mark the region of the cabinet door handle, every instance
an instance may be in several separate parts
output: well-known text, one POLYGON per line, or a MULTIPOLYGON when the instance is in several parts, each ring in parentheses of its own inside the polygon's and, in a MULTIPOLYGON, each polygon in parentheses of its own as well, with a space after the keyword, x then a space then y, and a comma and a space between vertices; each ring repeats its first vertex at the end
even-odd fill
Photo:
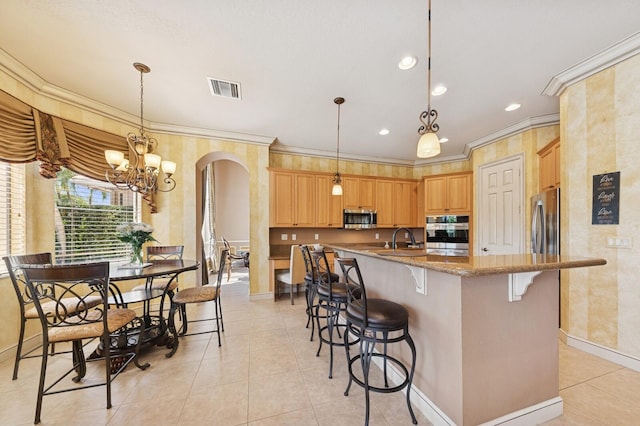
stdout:
POLYGON ((489 250, 485 247, 484 246, 481 250, 484 252, 488 252, 489 250))

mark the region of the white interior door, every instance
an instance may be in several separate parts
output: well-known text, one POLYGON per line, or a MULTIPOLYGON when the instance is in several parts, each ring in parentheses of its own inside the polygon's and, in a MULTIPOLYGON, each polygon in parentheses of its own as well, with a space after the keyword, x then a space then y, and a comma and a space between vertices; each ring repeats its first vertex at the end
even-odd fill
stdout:
POLYGON ((524 221, 523 182, 522 176, 523 160, 521 155, 485 165, 480 167, 480 178, 478 199, 479 205, 477 223, 479 233, 475 253, 481 255, 515 254, 524 252, 523 237, 525 232, 524 221))

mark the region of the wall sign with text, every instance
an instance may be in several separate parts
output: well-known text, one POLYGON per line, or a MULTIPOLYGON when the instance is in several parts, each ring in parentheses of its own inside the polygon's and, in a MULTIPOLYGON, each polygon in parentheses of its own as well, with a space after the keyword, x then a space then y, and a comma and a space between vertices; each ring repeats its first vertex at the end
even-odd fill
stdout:
POLYGON ((592 224, 596 225, 619 224, 619 204, 620 182, 620 171, 593 176, 593 191, 592 224))

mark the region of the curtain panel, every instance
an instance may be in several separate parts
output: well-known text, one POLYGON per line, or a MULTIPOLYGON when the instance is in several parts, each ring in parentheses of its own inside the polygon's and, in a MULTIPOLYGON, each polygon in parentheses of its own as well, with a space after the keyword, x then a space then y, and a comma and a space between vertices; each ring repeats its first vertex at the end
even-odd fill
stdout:
MULTIPOLYGON (((83 175, 97 180, 106 181, 105 172, 109 166, 104 157, 104 151, 110 149, 132 154, 124 137, 58 118, 42 112, 0 90, 0 160, 15 163, 31 162, 36 160, 40 161, 40 174, 46 178, 56 178, 56 174, 64 167, 83 175)), ((157 213, 155 194, 147 194, 142 197, 148 205, 151 213, 157 213)))

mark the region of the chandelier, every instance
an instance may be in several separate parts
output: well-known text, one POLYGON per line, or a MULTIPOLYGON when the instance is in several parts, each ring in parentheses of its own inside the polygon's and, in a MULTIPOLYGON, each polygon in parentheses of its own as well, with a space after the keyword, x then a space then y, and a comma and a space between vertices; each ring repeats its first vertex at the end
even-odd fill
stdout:
POLYGON ((337 140, 336 163, 336 171, 334 175, 333 181, 332 194, 338 196, 343 195, 343 191, 341 183, 341 176, 339 172, 339 151, 340 129, 340 107, 345 101, 345 99, 341 97, 334 98, 334 103, 338 105, 337 134, 337 140))
POLYGON ((145 195, 158 191, 169 192, 175 188, 176 182, 172 177, 176 169, 176 163, 171 161, 163 161, 161 156, 153 153, 157 147, 157 141, 145 134, 143 123, 143 75, 150 72, 150 68, 143 63, 133 63, 134 68, 140 72, 140 135, 130 132, 127 136, 127 143, 129 147, 129 159, 125 159, 125 154, 115 150, 105 150, 105 158, 111 168, 107 170, 105 175, 108 182, 121 189, 127 189, 145 195), (162 170, 163 176, 159 183, 159 175, 162 170))
POLYGON ((435 123, 437 119, 438 114, 436 110, 431 108, 431 0, 428 0, 428 56, 427 87, 428 99, 427 110, 420 113, 420 120, 423 124, 419 127, 418 132, 421 136, 417 146, 417 158, 425 158, 434 157, 440 153, 440 144, 439 139, 436 133, 439 129, 439 125, 435 123))

